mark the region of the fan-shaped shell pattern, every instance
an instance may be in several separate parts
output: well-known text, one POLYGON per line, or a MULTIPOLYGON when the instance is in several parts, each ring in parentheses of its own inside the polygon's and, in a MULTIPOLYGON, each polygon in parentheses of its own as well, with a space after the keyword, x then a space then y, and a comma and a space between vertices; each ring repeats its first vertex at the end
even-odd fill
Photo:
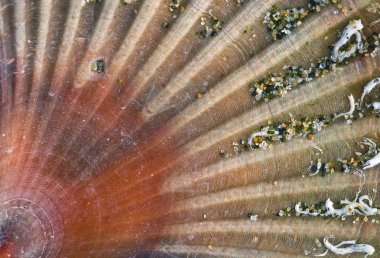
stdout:
MULTIPOLYGON (((313 203, 330 198, 334 200, 353 199, 362 181, 353 173, 336 173, 322 177, 305 175, 312 159, 316 158, 312 142, 324 150, 320 158, 331 159, 348 157, 354 153, 356 143, 365 137, 379 141, 379 119, 372 114, 347 125, 343 118, 318 134, 311 141, 303 137, 276 144, 265 150, 234 153, 232 143, 245 138, 254 130, 272 121, 287 120, 290 112, 294 117, 344 112, 349 109, 348 94, 359 97, 366 83, 380 74, 380 56, 363 55, 353 58, 347 65, 291 91, 283 97, 259 103, 250 95, 248 85, 274 72, 281 72, 284 65, 306 66, 318 58, 329 55, 329 46, 338 40, 338 33, 353 19, 362 19, 365 35, 380 31, 379 14, 373 11, 380 1, 360 0, 341 0, 344 12, 331 5, 312 15, 282 40, 272 41, 263 22, 266 12, 273 5, 284 7, 305 6, 309 1, 247 0, 240 4, 233 0, 183 0, 175 18, 169 8, 170 0, 135 0, 121 4, 119 0, 86 1, 72 0, 0 0, 0 80, 0 257, 301 257, 307 254, 323 253, 325 249, 315 242, 333 234, 339 241, 356 239, 373 246, 380 257, 379 225, 375 220, 354 222, 355 217, 343 221, 337 218, 291 217, 275 216, 281 209, 292 206, 299 201, 313 203), (201 38, 199 32, 203 29, 202 18, 210 14, 224 21, 223 28, 213 37, 201 38), (231 156, 227 159, 220 156, 222 149, 231 156), (257 215, 257 220, 248 219, 250 213, 257 215)), ((365 182, 362 191, 371 196, 375 207, 380 207, 378 195, 379 168, 365 170, 365 182)))

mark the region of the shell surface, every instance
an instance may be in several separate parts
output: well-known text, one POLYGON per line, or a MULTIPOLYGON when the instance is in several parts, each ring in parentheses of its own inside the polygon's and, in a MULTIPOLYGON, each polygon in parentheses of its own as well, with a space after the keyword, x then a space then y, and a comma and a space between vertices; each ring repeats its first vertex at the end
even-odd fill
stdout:
MULTIPOLYGON (((264 150, 241 150, 238 141, 247 138, 252 132, 268 125, 268 121, 289 121, 289 112, 293 117, 338 114, 351 109, 347 98, 351 93, 358 101, 366 84, 380 75, 380 55, 368 54, 358 55, 335 71, 314 79, 280 97, 258 102, 249 92, 249 84, 262 80, 272 73, 281 73, 284 66, 307 66, 318 58, 330 55, 329 47, 339 39, 340 33, 351 20, 362 20, 364 36, 380 32, 380 2, 367 0, 341 0, 341 6, 329 5, 305 18, 300 26, 282 39, 273 41, 262 21, 273 4, 285 9, 307 5, 308 1, 250 0, 190 0, 186 1, 152 0, 121 1, 117 0, 0 0, 0 257, 299 257, 324 253, 323 238, 334 234, 336 240, 328 240, 335 245, 341 241, 354 239, 375 249, 374 257, 380 256, 379 215, 371 217, 355 216, 343 220, 335 217, 278 216, 280 210, 302 203, 316 203, 328 199, 338 203, 346 198, 352 201, 359 190, 370 198, 372 207, 380 207, 378 195, 379 167, 375 166, 364 170, 364 177, 351 172, 309 176, 310 161, 344 159, 354 155, 358 142, 367 137, 380 145, 379 119, 372 113, 348 124, 343 115, 330 126, 309 139, 302 137, 275 143, 264 150)), ((368 98, 375 100, 379 92, 376 87, 368 98)), ((364 200, 357 209, 365 209, 369 199, 364 200)))

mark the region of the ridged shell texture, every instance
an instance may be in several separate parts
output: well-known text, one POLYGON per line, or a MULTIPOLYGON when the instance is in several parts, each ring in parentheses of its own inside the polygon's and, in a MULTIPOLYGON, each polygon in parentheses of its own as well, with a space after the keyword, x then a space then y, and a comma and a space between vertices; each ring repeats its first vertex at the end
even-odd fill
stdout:
MULTIPOLYGON (((309 1, 255 0, 236 1, 232 0, 181 0, 179 9, 174 6, 179 1, 163 0, 126 1, 112 0, 0 0, 0 257, 301 257, 325 252, 323 238, 328 235, 335 235, 334 246, 341 241, 353 240, 373 246, 376 250, 373 257, 380 257, 379 216, 372 217, 366 222, 362 216, 351 216, 344 220, 336 217, 278 216, 280 210, 294 207, 296 203, 317 203, 329 198, 336 203, 345 199, 353 200, 359 188, 373 200, 373 207, 380 207, 378 185, 380 181, 378 166, 364 170, 365 179, 352 172, 310 176, 308 169, 312 160, 334 160, 353 156, 358 142, 367 137, 379 144, 379 119, 372 113, 349 124, 342 118, 312 137, 295 137, 289 141, 275 142, 266 149, 237 151, 234 144, 272 121, 289 121, 289 113, 295 117, 309 117, 345 112, 350 108, 347 96, 351 94, 358 100, 367 82, 380 75, 380 55, 358 55, 336 70, 293 89, 284 96, 258 102, 250 91, 250 84, 267 78, 269 74, 282 72, 285 66, 307 66, 319 58, 330 55, 330 46, 337 42, 341 32, 350 21, 360 19, 364 26, 362 34, 371 35, 380 31, 379 1, 361 0, 342 0, 339 6, 331 4, 305 18, 300 25, 282 39, 273 40, 263 19, 274 4, 281 9, 306 6, 309 1), (209 32, 203 32, 208 22, 214 22, 209 32)), ((363 257, 363 253, 348 256, 363 257)), ((336 257, 332 251, 327 257, 336 257)))

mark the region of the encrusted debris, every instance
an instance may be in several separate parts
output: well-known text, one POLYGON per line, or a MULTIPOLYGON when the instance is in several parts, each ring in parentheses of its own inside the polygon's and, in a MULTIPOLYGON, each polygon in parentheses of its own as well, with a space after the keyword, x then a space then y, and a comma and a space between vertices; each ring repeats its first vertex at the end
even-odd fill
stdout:
POLYGON ((252 213, 248 213, 248 219, 252 221, 256 221, 258 216, 259 215, 256 215, 252 213))
POLYGON ((168 29, 170 26, 171 25, 167 22, 163 22, 161 25, 162 28, 164 29, 168 29))
POLYGON ((309 169, 311 177, 320 173, 323 177, 326 174, 331 174, 335 172, 342 172, 346 173, 348 172, 357 171, 357 169, 366 169, 377 165, 380 161, 376 161, 380 158, 377 158, 380 150, 377 146, 374 141, 368 138, 364 138, 363 140, 359 142, 360 149, 355 151, 355 156, 347 159, 338 159, 335 161, 326 161, 322 162, 322 160, 318 159, 315 161, 311 161, 309 169))
POLYGON ((357 191, 354 201, 350 201, 347 199, 341 200, 338 204, 334 204, 332 200, 329 198, 325 201, 310 205, 306 203, 299 202, 295 204, 294 208, 288 207, 279 211, 278 215, 282 217, 283 216, 293 216, 291 215, 300 216, 325 217, 338 217, 345 221, 345 217, 358 215, 367 217, 368 222, 368 216, 374 216, 378 215, 378 208, 371 206, 373 205, 372 200, 368 195, 363 195, 359 197, 360 191, 357 191))
POLYGON ((284 66, 282 73, 278 74, 274 73, 270 74, 265 78, 259 81, 250 83, 249 86, 249 91, 256 101, 263 101, 267 102, 271 99, 284 96, 290 91, 318 77, 327 75, 329 73, 336 70, 339 67, 346 64, 357 54, 363 55, 370 52, 373 55, 380 44, 378 34, 375 34, 368 38, 361 35, 361 29, 364 27, 360 20, 353 20, 344 29, 340 38, 336 44, 331 47, 332 49, 331 56, 320 58, 316 61, 316 64, 312 63, 306 68, 298 66, 284 66), (350 40, 354 34, 356 37, 356 42, 352 44, 350 40))
MULTIPOLYGON (((263 126, 259 129, 254 131, 248 136, 246 140, 241 140, 239 145, 235 144, 234 147, 236 153, 249 149, 254 150, 271 148, 273 142, 282 142, 291 140, 294 137, 305 137, 311 141, 315 134, 334 123, 340 118, 344 118, 350 126, 354 121, 363 118, 371 113, 369 108, 373 108, 372 113, 380 113, 380 102, 374 102, 361 108, 365 96, 370 93, 375 86, 380 83, 380 78, 376 78, 366 85, 359 103, 355 102, 355 98, 352 94, 348 96, 350 108, 347 112, 343 112, 338 114, 323 115, 319 115, 312 117, 302 117, 297 119, 290 113, 290 120, 277 122, 268 121, 267 125, 263 126)), ((310 167, 311 175, 315 175, 322 171, 322 176, 326 173, 332 173, 336 170, 343 170, 347 172, 353 169, 360 167, 364 169, 372 167, 380 163, 380 155, 376 156, 378 152, 375 148, 370 148, 366 154, 362 156, 362 152, 357 152, 357 156, 362 158, 352 158, 348 160, 338 160, 338 163, 330 161, 324 162, 320 160, 316 162, 312 161, 310 167)), ((369 138, 365 138, 364 145, 368 145, 369 138)))
POLYGON ((210 12, 200 18, 200 24, 204 28, 200 31, 196 33, 202 38, 215 37, 223 28, 224 21, 218 18, 217 16, 213 15, 211 9, 210 12))
MULTIPOLYGON (((171 14, 172 12, 172 17, 171 17, 173 20, 178 18, 185 10, 185 5, 182 3, 185 1, 179 0, 171 0, 171 1, 168 7, 168 10, 171 14)), ((165 30, 169 29, 169 28, 171 24, 172 20, 170 21, 166 19, 161 24, 161 28, 165 30)), ((128 1, 132 1, 130 0, 125 0, 128 1)), ((122 1, 124 0, 120 0, 122 1)), ((138 0, 134 0, 136 1, 138 0)))
POLYGON ((182 4, 180 3, 183 1, 179 0, 172 0, 170 4, 169 5, 169 11, 173 13, 173 14, 172 18, 174 19, 178 18, 179 15, 184 12, 185 8, 186 7, 182 4))
POLYGON ((331 120, 326 116, 321 115, 314 117, 304 117, 296 119, 290 114, 290 120, 286 121, 273 123, 269 120, 267 126, 263 127, 258 131, 255 131, 248 137, 246 143, 243 139, 241 142, 243 149, 249 148, 253 150, 258 149, 266 149, 272 147, 272 142, 282 142, 291 140, 294 137, 305 137, 309 139, 313 139, 313 135, 325 128, 330 124, 331 120))
POLYGON ((100 59, 99 59, 97 60, 96 60, 92 63, 90 68, 92 72, 100 73, 104 73, 105 67, 105 65, 104 60, 100 59))
POLYGON ((295 28, 300 26, 304 23, 302 22, 310 13, 320 12, 321 8, 331 4, 332 3, 337 5, 337 0, 328 1, 330 0, 310 0, 308 5, 304 8, 305 7, 292 8, 280 10, 277 6, 272 6, 265 15, 263 23, 267 24, 267 28, 270 33, 273 40, 281 39, 285 36, 292 33, 295 28))

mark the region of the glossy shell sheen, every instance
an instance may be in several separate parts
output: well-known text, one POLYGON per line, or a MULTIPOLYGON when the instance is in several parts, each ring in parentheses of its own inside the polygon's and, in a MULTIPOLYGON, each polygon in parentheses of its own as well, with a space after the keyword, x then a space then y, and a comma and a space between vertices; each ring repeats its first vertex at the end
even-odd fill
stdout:
MULTIPOLYGON (((379 127, 380 121, 374 114, 348 124, 342 119, 314 136, 313 140, 299 137, 264 150, 235 153, 233 144, 271 121, 289 120, 289 113, 296 117, 345 112, 349 109, 348 95, 353 94, 358 100, 366 83, 380 74, 380 56, 358 55, 336 71, 323 76, 268 102, 257 102, 249 91, 249 84, 262 79, 274 72, 281 72, 284 66, 307 66, 317 58, 330 55, 329 46, 338 40, 339 33, 352 19, 361 19, 366 35, 380 31, 379 1, 361 0, 342 0, 340 8, 330 5, 307 17, 299 27, 281 40, 273 41, 263 21, 268 10, 275 4, 281 8, 305 6, 308 0, 246 0, 241 4, 234 0, 183 0, 179 9, 170 11, 171 0, 135 0, 121 4, 119 0, 86 1, 72 0, 0 0, 0 257, 302 257, 325 252, 322 239, 328 235, 335 235, 334 243, 355 239, 376 248, 375 257, 380 257, 379 217, 355 221, 356 216, 345 219, 295 216, 277 217, 278 212, 299 202, 315 203, 330 198, 336 202, 346 198, 353 199, 361 184, 361 178, 353 173, 336 173, 323 176, 308 176, 310 161, 317 158, 312 142, 323 150, 322 159, 344 158, 353 155, 357 142, 367 136, 380 144, 379 127), (202 18, 210 14, 224 21, 222 29, 210 37, 202 37, 199 32, 203 30, 202 18)), ((380 207, 378 185, 380 181, 378 166, 366 170, 362 192, 372 197, 374 207, 380 207)), ((362 253, 349 257, 364 257, 362 253)))

